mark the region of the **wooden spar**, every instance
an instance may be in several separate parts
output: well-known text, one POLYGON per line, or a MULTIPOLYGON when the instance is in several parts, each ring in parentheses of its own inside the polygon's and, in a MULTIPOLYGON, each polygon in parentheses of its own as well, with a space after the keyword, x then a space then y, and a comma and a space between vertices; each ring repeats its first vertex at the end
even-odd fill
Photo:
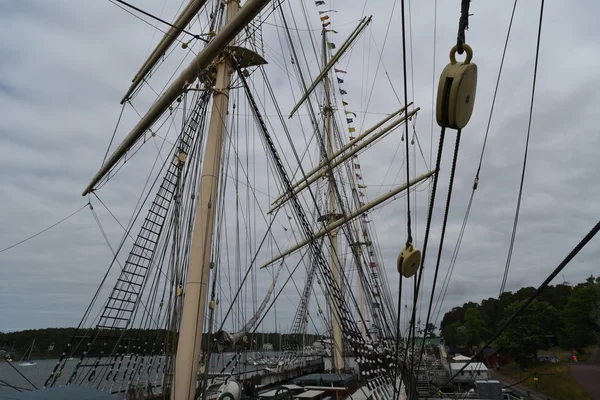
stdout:
POLYGON ((150 55, 136 74, 129 88, 121 101, 122 104, 129 100, 132 93, 137 89, 139 85, 160 59, 170 47, 177 39, 187 24, 195 17, 202 7, 206 4, 207 0, 191 0, 186 7, 177 18, 150 55))
MULTIPOLYGON (((312 170, 305 175, 302 180, 291 186, 295 188, 319 171, 334 159, 369 135, 391 119, 404 111, 406 107, 404 107, 389 115, 370 128, 335 152, 325 160, 321 162, 312 170)), ((275 205, 287 196, 289 196, 290 191, 280 195, 271 205, 275 205)), ((410 102, 407 106, 408 107, 414 103, 410 102)))
MULTIPOLYGON (((329 168, 319 171, 311 176, 310 178, 300 182, 301 184, 297 188, 292 191, 294 195, 298 193, 327 173, 331 169, 336 167, 349 158, 373 142, 381 137, 400 124, 406 121, 406 116, 402 116, 402 118, 393 122, 388 126, 384 128, 379 132, 355 147, 351 151, 344 154, 339 158, 330 161, 329 168)), ((282 205, 292 197, 288 194, 267 213, 270 214, 282 205)), ((421 109, 418 108, 408 114, 408 118, 409 118, 421 109)))
POLYGON ((325 77, 339 59, 350 46, 362 31, 372 20, 372 16, 363 18, 355 30, 351 34, 336 53, 323 68, 323 69, 295 106, 290 113, 290 119, 293 115, 319 84, 321 80, 325 77))
POLYGON ((248 0, 232 20, 228 22, 195 58, 190 64, 173 82, 160 98, 153 104, 144 116, 111 155, 92 179, 82 194, 84 196, 91 192, 95 186, 112 168, 160 117, 169 107, 200 74, 205 70, 236 36, 271 0, 248 0))
MULTIPOLYGON (((264 264, 261 268, 265 268, 271 264, 283 258, 304 246, 314 240, 319 238, 327 234, 333 229, 337 228, 383 202, 403 191, 409 186, 408 184, 404 184, 383 195, 354 211, 348 215, 343 217, 335 222, 326 226, 314 234, 312 238, 302 240, 298 243, 273 259, 264 264)), ((438 171, 433 170, 410 181, 411 187, 423 180, 428 178, 438 171)))

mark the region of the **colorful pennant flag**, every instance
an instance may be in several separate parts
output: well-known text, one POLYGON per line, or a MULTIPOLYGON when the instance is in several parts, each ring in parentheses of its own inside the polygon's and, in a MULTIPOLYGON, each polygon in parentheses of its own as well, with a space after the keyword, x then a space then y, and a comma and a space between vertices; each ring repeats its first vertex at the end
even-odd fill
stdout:
POLYGON ((349 131, 350 133, 354 133, 355 132, 355 128, 353 127, 349 127, 349 131))
POLYGON ((345 119, 347 120, 347 123, 352 123, 353 121, 353 119, 349 118, 345 119))
POLYGON ((354 166, 355 168, 360 169, 360 165, 355 163, 354 166))
POLYGON ((344 80, 338 77, 337 78, 337 82, 341 84, 342 82, 343 84, 344 80))
POLYGON ((342 101, 342 105, 345 107, 348 106, 348 103, 344 101, 342 101))
POLYGON ((356 113, 355 113, 351 111, 347 111, 346 109, 345 113, 346 115, 353 114, 355 118, 357 117, 356 113))
POLYGON ((320 17, 321 21, 325 21, 329 19, 329 16, 327 15, 323 15, 325 16, 320 17))
POLYGON ((344 73, 345 75, 346 71, 338 69, 334 69, 335 72, 338 73, 344 73))
POLYGON ((332 29, 328 29, 324 31, 326 32, 330 32, 335 34, 339 33, 338 32, 332 29))
POLYGON ((330 25, 330 22, 326 22, 322 24, 322 28, 323 26, 324 28, 330 25))
POLYGON ((351 141, 357 138, 353 136, 350 136, 349 138, 351 141))
POLYGON ((348 93, 343 89, 340 89, 340 94, 345 95, 348 93))
POLYGON ((358 188, 362 189, 366 189, 367 187, 364 185, 358 185, 358 188))
POLYGON ((336 47, 336 45, 334 43, 330 42, 327 43, 329 49, 335 49, 336 47))
POLYGON ((320 6, 325 5, 325 1, 321 0, 316 0, 318 1, 315 1, 316 6, 320 6))

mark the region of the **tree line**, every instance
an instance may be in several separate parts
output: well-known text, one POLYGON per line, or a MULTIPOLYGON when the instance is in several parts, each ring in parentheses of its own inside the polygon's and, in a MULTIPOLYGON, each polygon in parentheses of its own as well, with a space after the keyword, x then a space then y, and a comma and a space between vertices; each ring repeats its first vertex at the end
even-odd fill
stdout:
MULTIPOLYGON (((573 286, 566 283, 546 287, 540 294, 492 345, 510 356, 516 361, 523 363, 536 360, 538 351, 547 349, 554 346, 560 346, 566 349, 574 349, 581 353, 585 347, 599 342, 600 334, 600 276, 596 277, 590 276, 586 281, 573 286)), ((493 335, 536 290, 532 287, 524 287, 515 292, 505 292, 498 298, 487 298, 480 303, 468 302, 459 307, 455 307, 444 315, 440 328, 445 344, 450 346, 474 348, 490 339, 493 335)))

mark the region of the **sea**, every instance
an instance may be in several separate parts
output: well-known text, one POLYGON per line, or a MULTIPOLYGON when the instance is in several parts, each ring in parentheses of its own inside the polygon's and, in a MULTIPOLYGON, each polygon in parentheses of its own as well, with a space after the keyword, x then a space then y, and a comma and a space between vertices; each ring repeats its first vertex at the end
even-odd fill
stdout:
MULTIPOLYGON (((34 386, 39 389, 43 388, 45 381, 50 375, 59 360, 53 359, 47 359, 45 360, 34 360, 38 365, 25 367, 18 366, 18 362, 0 362, 0 400, 11 399, 16 399, 15 395, 20 391, 35 390, 34 386)), ((222 354, 214 354, 211 359, 211 372, 221 372, 225 365, 231 360, 235 353, 224 353, 222 354)), ((68 361, 62 372, 62 378, 57 382, 65 382, 72 373, 76 365, 78 360, 74 360, 68 361)), ((264 369, 264 367, 244 364, 241 362, 237 365, 236 371, 256 372, 264 369)), ((275 353, 268 352, 260 354, 272 357, 276 357, 275 353)), ((247 353, 243 355, 252 359, 252 356, 261 357, 256 355, 247 353)))

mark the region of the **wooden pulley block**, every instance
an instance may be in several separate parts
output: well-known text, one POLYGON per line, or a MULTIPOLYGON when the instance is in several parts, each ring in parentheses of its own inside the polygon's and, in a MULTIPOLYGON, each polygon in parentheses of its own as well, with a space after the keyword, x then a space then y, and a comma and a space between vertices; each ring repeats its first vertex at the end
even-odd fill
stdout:
POLYGON ((399 254, 397 261, 398 272, 402 274, 405 278, 409 278, 416 274, 419 268, 421 260, 421 252, 409 243, 399 254))
POLYGON ((466 54, 466 58, 464 62, 456 62, 456 55, 457 49, 455 45, 450 52, 450 62, 444 69, 441 74, 438 87, 436 110, 436 117, 438 125, 442 127, 457 129, 461 129, 465 127, 470 120, 473 110, 476 92, 477 76, 477 65, 471 62, 473 53, 471 47, 466 44, 463 45, 466 54))

